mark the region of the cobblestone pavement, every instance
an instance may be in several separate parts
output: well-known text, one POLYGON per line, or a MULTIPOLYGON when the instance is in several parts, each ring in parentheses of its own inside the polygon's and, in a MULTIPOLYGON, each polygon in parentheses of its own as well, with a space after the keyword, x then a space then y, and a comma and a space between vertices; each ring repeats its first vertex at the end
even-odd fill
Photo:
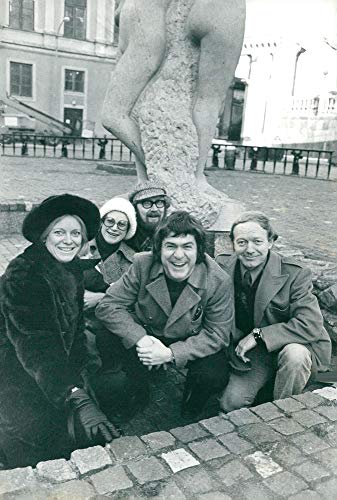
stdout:
MULTIPOLYGON (((334 258, 337 256, 337 182, 300 178, 289 176, 219 170, 207 172, 209 183, 236 199, 245 203, 247 209, 263 210, 271 217, 279 234, 294 244, 320 250, 334 258)), ((22 200, 30 202, 37 202, 52 194, 70 192, 87 197, 100 204, 110 197, 129 191, 136 181, 134 176, 115 175, 96 169, 96 163, 91 161, 0 157, 0 174, 1 178, 0 195, 0 203, 22 200)))
POLYGON ((61 459, 47 462, 40 462, 34 470, 30 467, 0 472, 0 498, 23 500, 61 500, 70 499, 83 500, 108 498, 137 500, 149 498, 160 500, 310 500, 333 500, 337 498, 337 388, 326 388, 315 393, 308 393, 247 409, 243 409, 170 430, 123 437, 115 440, 104 448, 99 446, 73 452, 70 460, 61 459))

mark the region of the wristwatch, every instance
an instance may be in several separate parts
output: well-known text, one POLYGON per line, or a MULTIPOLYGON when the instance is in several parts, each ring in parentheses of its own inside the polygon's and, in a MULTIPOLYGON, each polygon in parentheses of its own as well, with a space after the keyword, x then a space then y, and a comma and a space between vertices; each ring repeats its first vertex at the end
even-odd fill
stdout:
POLYGON ((264 342, 262 336, 261 337, 262 329, 260 328, 254 328, 252 331, 253 336, 255 341, 256 341, 257 345, 261 345, 265 343, 264 342))

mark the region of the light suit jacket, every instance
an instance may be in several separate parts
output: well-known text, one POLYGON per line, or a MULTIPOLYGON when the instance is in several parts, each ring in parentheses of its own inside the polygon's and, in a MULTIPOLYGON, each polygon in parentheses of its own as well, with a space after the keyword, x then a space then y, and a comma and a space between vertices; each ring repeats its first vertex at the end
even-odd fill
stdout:
POLYGON ((134 256, 134 262, 126 273, 108 289, 105 296, 96 308, 96 315, 110 331, 121 337, 126 348, 131 348, 146 334, 168 338, 178 367, 183 367, 187 362, 213 354, 229 345, 230 333, 233 326, 234 316, 233 287, 229 276, 206 254, 206 261, 196 265, 174 307, 172 307, 162 264, 153 260, 151 252, 143 252, 134 256))
MULTIPOLYGON (((280 255, 271 250, 268 262, 264 269, 256 292, 254 308, 254 327, 259 327, 263 329, 262 336, 268 352, 279 352, 286 344, 295 343, 306 345, 312 354, 313 372, 327 370, 330 362, 331 354, 331 340, 323 325, 323 318, 316 298, 312 292, 312 284, 311 271, 292 259, 280 255)), ((237 259, 236 255, 228 256, 222 254, 217 257, 217 261, 229 274, 233 279, 237 259)), ((232 343, 234 347, 244 335, 238 328, 233 331, 232 343)), ((233 362, 238 369, 243 369, 244 364, 234 355, 233 362)))

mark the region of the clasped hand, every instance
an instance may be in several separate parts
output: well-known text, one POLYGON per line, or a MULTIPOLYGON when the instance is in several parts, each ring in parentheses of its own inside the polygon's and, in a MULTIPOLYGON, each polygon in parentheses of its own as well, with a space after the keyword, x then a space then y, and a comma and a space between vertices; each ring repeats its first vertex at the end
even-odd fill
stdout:
POLYGON ((150 367, 154 366, 163 365, 172 361, 172 351, 167 347, 158 339, 152 336, 146 335, 139 340, 136 345, 136 348, 139 360, 146 366, 150 367))
POLYGON ((251 333, 242 339, 240 341, 236 347, 235 350, 236 355, 245 363, 249 362, 250 360, 247 356, 246 358, 246 353, 253 349, 257 344, 252 333, 251 335, 251 333))

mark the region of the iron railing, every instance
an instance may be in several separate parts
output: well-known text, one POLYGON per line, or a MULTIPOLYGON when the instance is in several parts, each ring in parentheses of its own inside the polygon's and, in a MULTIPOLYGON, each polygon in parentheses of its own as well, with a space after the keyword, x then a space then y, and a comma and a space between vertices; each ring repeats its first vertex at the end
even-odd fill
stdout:
MULTIPOLYGON (((333 151, 325 151, 313 149, 237 145, 229 144, 220 139, 214 139, 205 169, 217 169, 251 171, 282 175, 302 176, 330 180, 337 180, 337 171, 333 156, 333 151)), ((100 137, 89 138, 74 136, 61 136, 26 134, 0 134, 0 142, 2 155, 9 156, 22 156, 95 160, 134 163, 134 157, 130 150, 116 138, 100 137)))

